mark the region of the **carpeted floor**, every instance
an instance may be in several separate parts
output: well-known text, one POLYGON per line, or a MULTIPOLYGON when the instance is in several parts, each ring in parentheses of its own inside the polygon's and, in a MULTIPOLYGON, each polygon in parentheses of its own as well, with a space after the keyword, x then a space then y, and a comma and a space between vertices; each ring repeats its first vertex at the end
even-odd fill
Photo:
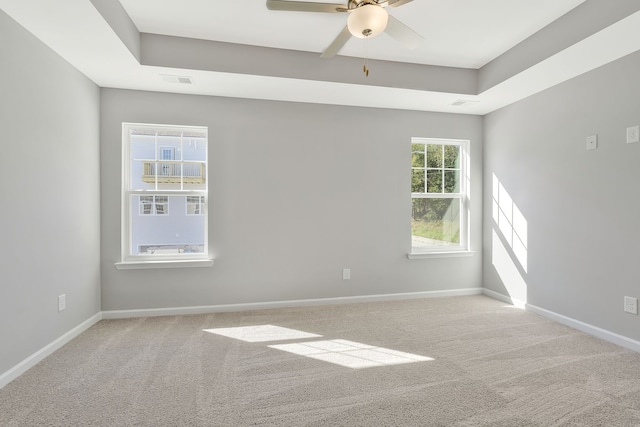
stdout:
POLYGON ((518 426, 640 426, 640 355, 487 297, 473 296, 242 312, 101 321, 0 391, 0 426, 518 426), (271 325, 318 335, 288 338, 277 333, 252 341, 245 333, 240 339, 204 330, 271 325), (321 356, 329 361, 281 350, 281 344, 301 344, 295 348, 327 347, 321 356), (378 366, 357 369, 342 361, 375 359, 378 366), (346 342, 366 348, 340 352, 346 342))

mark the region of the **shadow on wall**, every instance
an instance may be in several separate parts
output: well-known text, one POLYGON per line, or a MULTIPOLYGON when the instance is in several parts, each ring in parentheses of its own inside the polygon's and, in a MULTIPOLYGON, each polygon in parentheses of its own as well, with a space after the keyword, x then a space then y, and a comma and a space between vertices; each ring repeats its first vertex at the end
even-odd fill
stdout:
POLYGON ((524 307, 527 301, 527 283, 523 275, 527 274, 528 267, 527 262, 528 255, 527 248, 527 221, 522 213, 495 174, 493 174, 492 200, 492 215, 493 222, 492 233, 492 263, 514 305, 524 307))

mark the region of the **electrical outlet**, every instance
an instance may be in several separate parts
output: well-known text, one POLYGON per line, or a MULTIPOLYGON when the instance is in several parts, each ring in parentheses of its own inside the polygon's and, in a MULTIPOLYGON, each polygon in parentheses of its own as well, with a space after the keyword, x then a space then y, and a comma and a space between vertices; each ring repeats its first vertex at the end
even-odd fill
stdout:
POLYGON ((637 298, 625 296, 624 299, 624 310, 625 312, 637 315, 638 313, 638 300, 637 298))
POLYGON ((640 141, 640 126, 634 126, 632 127, 628 127, 627 130, 627 138, 626 142, 629 143, 636 143, 640 141))
POLYGON ((588 136, 586 140, 586 149, 589 150, 593 150, 597 149, 597 135, 590 135, 592 136, 588 136))
POLYGON ((58 311, 60 312, 65 310, 66 308, 66 294, 61 294, 63 295, 58 296, 58 311))
POLYGON ((343 280, 350 280, 350 268, 344 268, 343 271, 343 280))

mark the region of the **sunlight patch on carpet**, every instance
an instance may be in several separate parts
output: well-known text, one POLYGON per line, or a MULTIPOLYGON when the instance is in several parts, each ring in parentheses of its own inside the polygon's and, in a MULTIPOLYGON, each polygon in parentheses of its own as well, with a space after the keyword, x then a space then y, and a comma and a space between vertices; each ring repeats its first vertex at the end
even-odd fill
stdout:
POLYGON ((251 326, 224 328, 204 329, 203 331, 236 339, 248 342, 262 342, 279 341, 299 339, 316 338, 323 336, 315 334, 277 326, 271 325, 259 325, 257 326, 251 326))
POLYGON ((372 346, 346 340, 337 339, 333 340, 298 343, 273 345, 268 346, 272 348, 315 359, 355 369, 385 366, 428 361, 435 360, 431 358, 384 348, 372 346))

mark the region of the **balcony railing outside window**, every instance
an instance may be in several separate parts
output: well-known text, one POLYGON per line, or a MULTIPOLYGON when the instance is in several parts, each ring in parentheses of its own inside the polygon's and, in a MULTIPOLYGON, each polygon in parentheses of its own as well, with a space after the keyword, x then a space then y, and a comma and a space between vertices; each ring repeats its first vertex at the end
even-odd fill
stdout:
POLYGON ((157 183, 180 183, 181 181, 187 184, 191 183, 196 184, 204 183, 205 179, 205 164, 200 162, 176 161, 145 161, 143 164, 143 171, 142 180, 147 183, 155 183, 157 178, 157 183))

